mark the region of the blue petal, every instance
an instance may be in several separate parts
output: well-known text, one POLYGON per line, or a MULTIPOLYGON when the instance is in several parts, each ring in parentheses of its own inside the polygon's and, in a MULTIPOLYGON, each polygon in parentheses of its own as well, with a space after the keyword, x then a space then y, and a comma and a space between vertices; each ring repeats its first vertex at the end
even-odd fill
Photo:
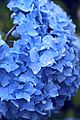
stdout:
POLYGON ((3 71, 5 70, 0 70, 0 81, 2 86, 4 87, 8 85, 10 81, 9 80, 11 79, 7 73, 8 72, 3 71))
POLYGON ((36 48, 32 48, 30 51, 30 60, 33 62, 39 61, 39 56, 36 50, 34 49, 36 48))
POLYGON ((34 74, 36 74, 41 70, 41 66, 40 62, 31 62, 29 66, 31 70, 32 70, 34 74))
POLYGON ((14 20, 14 24, 17 24, 23 22, 25 18, 25 15, 21 12, 19 12, 17 16, 16 16, 14 20))
POLYGON ((52 99, 48 99, 46 102, 46 104, 44 106, 44 110, 49 110, 53 109, 53 104, 51 100, 52 99))
POLYGON ((28 102, 26 103, 21 106, 21 110, 25 110, 25 109, 29 111, 35 111, 35 106, 33 102, 28 102))
POLYGON ((48 51, 45 52, 45 54, 44 52, 42 56, 41 54, 40 60, 41 66, 44 67, 53 65, 55 62, 54 58, 53 57, 52 52, 48 51))
POLYGON ((23 98, 29 102, 30 102, 30 95, 28 93, 20 91, 18 91, 15 93, 16 99, 20 99, 23 98))
POLYGON ((6 104, 4 102, 0 102, 0 113, 1 113, 5 116, 7 111, 8 111, 6 104))

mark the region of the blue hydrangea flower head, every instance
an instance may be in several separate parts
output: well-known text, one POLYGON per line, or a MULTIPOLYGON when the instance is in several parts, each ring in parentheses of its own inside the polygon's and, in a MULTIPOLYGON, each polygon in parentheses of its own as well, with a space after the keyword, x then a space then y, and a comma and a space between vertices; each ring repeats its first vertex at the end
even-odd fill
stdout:
POLYGON ((2 51, 0 55, 0 76, 1 74, 0 81, 0 95, 2 108, 0 111, 2 116, 3 115, 10 120, 21 119, 21 120, 25 119, 34 120, 42 120, 42 118, 46 118, 52 114, 56 113, 64 104, 65 100, 70 99, 77 91, 79 87, 80 83, 80 75, 79 77, 80 71, 78 49, 79 47, 76 42, 78 39, 75 34, 75 26, 65 12, 58 6, 54 3, 49 0, 43 0, 45 1, 39 0, 10 0, 8 6, 11 11, 13 11, 12 17, 13 21, 14 22, 12 23, 17 25, 15 30, 13 31, 12 35, 16 37, 18 36, 18 40, 14 42, 13 47, 9 48, 6 44, 6 43, 1 40, 0 44, 0 50, 2 51), (7 46, 8 52, 5 51, 6 46, 7 46), (1 49, 2 47, 4 50, 1 49))

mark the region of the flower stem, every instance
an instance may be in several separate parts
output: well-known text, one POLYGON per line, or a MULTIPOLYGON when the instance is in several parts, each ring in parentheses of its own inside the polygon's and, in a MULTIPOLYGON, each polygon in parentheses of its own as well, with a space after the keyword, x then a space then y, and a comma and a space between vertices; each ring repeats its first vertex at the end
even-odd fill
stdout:
POLYGON ((6 35, 5 37, 5 41, 7 44, 8 40, 8 39, 10 35, 15 29, 17 25, 16 23, 9 31, 6 35))

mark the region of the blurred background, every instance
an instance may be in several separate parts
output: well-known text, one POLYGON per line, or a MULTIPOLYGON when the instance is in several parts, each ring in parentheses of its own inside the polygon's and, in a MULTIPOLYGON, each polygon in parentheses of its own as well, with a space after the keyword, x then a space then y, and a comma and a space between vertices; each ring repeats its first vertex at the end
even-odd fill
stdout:
MULTIPOLYGON (((53 116, 48 119, 49 120, 67 120, 65 119, 69 117, 76 118, 79 120, 80 120, 80 89, 75 96, 71 98, 73 99, 70 101, 66 101, 64 106, 58 114, 54 114, 53 116)), ((62 7, 67 13, 71 18, 76 25, 76 33, 79 37, 80 35, 80 0, 52 0, 56 3, 62 7)), ((7 2, 7 0, 0 0, 0 34, 3 36, 3 40, 4 38, 7 33, 12 27, 12 25, 13 27, 12 22, 10 18, 10 14, 11 14, 9 10, 6 8, 7 2)))

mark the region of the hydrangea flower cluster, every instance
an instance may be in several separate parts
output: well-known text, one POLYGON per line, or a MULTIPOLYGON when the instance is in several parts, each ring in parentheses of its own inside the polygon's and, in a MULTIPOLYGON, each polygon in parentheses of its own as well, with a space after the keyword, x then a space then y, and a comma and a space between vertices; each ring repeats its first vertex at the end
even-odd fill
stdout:
POLYGON ((13 18, 13 23, 18 25, 12 34, 16 37, 19 37, 18 41, 14 42, 13 47, 11 48, 2 40, 0 40, 0 97, 1 98, 0 103, 0 116, 4 115, 5 116, 10 120, 14 120, 18 119, 22 120, 26 119, 27 120, 40 120, 44 117, 50 116, 52 113, 56 113, 63 106, 66 99, 69 99, 75 94, 79 87, 80 83, 79 70, 79 66, 78 49, 74 43, 76 43, 77 38, 75 35, 75 26, 71 21, 70 19, 62 9, 58 6, 52 2, 48 0, 10 0, 8 6, 13 13, 11 17, 13 18))

